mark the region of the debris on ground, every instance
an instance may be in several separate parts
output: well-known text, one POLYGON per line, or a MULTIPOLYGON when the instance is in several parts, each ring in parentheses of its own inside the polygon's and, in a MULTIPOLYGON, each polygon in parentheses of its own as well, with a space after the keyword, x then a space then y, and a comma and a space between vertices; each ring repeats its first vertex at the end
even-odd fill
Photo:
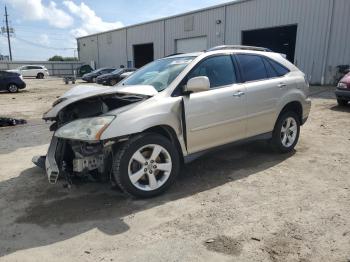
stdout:
POLYGON ((22 119, 17 119, 4 117, 0 117, 0 127, 10 126, 14 126, 22 124, 26 124, 27 122, 26 120, 22 119))

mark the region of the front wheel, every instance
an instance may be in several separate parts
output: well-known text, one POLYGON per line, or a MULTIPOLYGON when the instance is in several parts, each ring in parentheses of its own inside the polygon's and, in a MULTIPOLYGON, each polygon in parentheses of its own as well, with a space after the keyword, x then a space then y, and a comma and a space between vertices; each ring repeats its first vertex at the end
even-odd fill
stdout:
POLYGON ((297 143, 299 138, 300 128, 300 123, 298 115, 294 111, 289 111, 282 114, 278 119, 275 125, 273 132, 273 136, 271 140, 271 143, 274 150, 281 153, 287 153, 292 151, 297 143))
POLYGON ((348 103, 348 101, 340 99, 337 99, 337 102, 339 106, 346 106, 348 103))
POLYGON ((167 139, 162 136, 155 134, 145 134, 134 137, 122 144, 114 158, 113 165, 113 174, 118 185, 124 192, 136 197, 146 198, 155 196, 164 192, 174 181, 179 171, 179 155, 174 145, 167 139))

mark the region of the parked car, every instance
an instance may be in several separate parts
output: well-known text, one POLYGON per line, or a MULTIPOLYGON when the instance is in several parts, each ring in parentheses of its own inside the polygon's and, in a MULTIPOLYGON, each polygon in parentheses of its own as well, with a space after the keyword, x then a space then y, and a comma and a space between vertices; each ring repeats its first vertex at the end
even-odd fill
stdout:
POLYGON ((2 71, 0 71, 0 90, 6 90, 9 92, 13 93, 18 92, 19 89, 24 89, 26 86, 25 82, 23 81, 23 77, 18 73, 14 72, 2 71))
POLYGON ((126 76, 125 73, 132 73, 138 69, 130 68, 120 68, 115 70, 110 73, 98 76, 96 79, 96 83, 106 85, 112 86, 116 84, 120 81, 126 76))
POLYGON ((114 87, 105 88, 94 86, 88 89, 84 86, 76 86, 57 100, 51 110, 44 114, 43 119, 56 122, 51 127, 54 133, 45 161, 45 166, 49 181, 55 184, 59 176, 64 177, 69 181, 73 175, 82 176, 89 173, 117 184, 124 192, 137 197, 152 197, 165 191, 174 181, 178 173, 182 162, 186 162, 205 151, 234 142, 255 139, 267 139, 276 151, 283 153, 291 152, 299 140, 300 128, 307 120, 312 102, 308 97, 309 86, 304 74, 295 66, 280 55, 261 48, 234 46, 221 46, 202 52, 171 56, 154 61, 140 69, 114 87))
POLYGON ((41 65, 25 65, 13 70, 6 70, 10 72, 14 72, 18 73, 24 77, 35 77, 39 79, 42 79, 49 75, 49 73, 46 67, 41 65))
POLYGON ((338 104, 342 106, 343 106, 347 105, 350 100, 350 72, 349 72, 340 80, 337 86, 335 93, 337 100, 338 104))
POLYGON ((110 73, 115 70, 117 69, 115 68, 102 68, 95 70, 89 73, 85 74, 82 76, 82 80, 83 80, 90 83, 92 82, 96 82, 96 78, 101 75, 110 73))

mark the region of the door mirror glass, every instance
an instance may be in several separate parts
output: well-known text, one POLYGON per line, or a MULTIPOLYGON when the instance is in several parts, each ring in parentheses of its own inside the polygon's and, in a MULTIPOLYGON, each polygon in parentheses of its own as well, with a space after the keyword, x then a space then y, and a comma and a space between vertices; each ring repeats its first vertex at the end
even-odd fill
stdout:
POLYGON ((199 76, 199 77, 195 77, 188 80, 187 84, 184 88, 184 91, 188 93, 194 93, 198 92, 207 91, 210 89, 210 82, 207 76, 199 76))

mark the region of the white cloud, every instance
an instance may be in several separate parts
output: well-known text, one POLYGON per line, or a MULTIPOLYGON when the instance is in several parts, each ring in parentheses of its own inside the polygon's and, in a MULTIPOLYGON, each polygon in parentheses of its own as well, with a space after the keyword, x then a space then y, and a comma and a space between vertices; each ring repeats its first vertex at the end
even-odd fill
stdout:
POLYGON ((21 13, 24 19, 31 20, 42 20, 46 21, 51 25, 58 28, 66 28, 72 25, 74 21, 72 17, 68 14, 62 10, 57 7, 56 2, 50 1, 47 5, 43 4, 41 0, 6 0, 11 6, 21 13))
POLYGON ((94 33, 123 27, 123 23, 118 21, 114 22, 106 22, 101 19, 92 9, 83 2, 80 3, 80 5, 75 4, 73 1, 67 0, 63 2, 64 4, 72 14, 80 18, 81 22, 80 26, 70 31, 76 37, 84 36, 85 35, 94 33))
POLYGON ((40 34, 39 38, 38 40, 40 44, 45 45, 49 45, 50 43, 49 36, 46 34, 40 34))

